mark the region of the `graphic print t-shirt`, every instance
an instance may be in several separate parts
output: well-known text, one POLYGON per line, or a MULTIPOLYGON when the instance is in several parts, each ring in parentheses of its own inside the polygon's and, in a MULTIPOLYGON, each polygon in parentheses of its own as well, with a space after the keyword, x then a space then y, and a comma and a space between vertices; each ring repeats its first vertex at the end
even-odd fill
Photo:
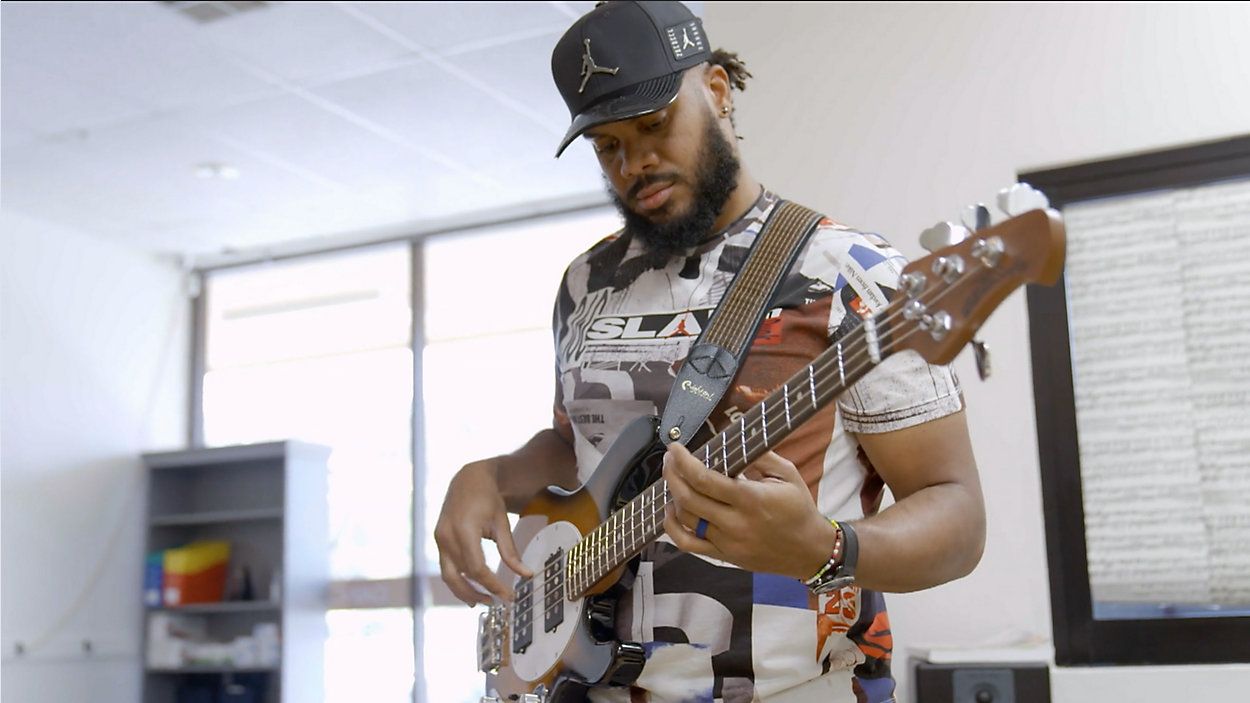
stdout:
MULTIPOLYGON (((634 583, 618 608, 618 636, 643 645, 648 661, 634 689, 596 689, 594 701, 696 701, 757 702, 831 672, 854 671, 841 701, 890 701, 894 693, 889 667, 892 640, 882 595, 853 586, 818 598, 794 578, 742 570, 730 564, 679 551, 665 536, 643 551, 634 583)), ((554 426, 575 448, 580 479, 585 482, 626 424, 642 415, 661 415, 677 370, 747 256, 777 198, 766 190, 748 213, 710 243, 656 266, 627 232, 609 237, 576 259, 565 272, 554 314, 557 372, 554 426)), ((821 222, 787 275, 730 389, 709 418, 709 431, 719 432, 890 300, 905 259, 882 238, 825 220, 821 222)), ((851 434, 897 430, 960 410, 958 382, 949 368, 929 365, 911 351, 891 355, 774 448, 797 466, 822 514, 851 520, 875 513, 884 485, 851 434)), ((870 364, 863 357, 847 363, 870 364)))

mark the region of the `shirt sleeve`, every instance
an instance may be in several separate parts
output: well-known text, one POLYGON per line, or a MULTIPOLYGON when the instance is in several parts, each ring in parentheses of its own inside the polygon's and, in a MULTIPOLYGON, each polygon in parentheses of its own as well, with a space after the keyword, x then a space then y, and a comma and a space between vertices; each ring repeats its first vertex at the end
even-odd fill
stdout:
MULTIPOLYGON (((829 336, 833 343, 862 323, 863 319, 886 306, 896 293, 897 280, 907 259, 879 235, 861 232, 825 221, 814 235, 802 257, 802 274, 832 288, 834 299, 830 307, 829 336)), ((958 380, 951 366, 929 364, 914 351, 904 350, 887 357, 839 397, 837 403, 846 430, 855 433, 881 433, 913 426, 957 412, 964 408, 958 380)))
POLYGON ((558 295, 553 307, 552 326, 554 357, 553 371, 554 375, 554 390, 552 427, 562 439, 572 445, 574 441, 572 424, 565 406, 562 379, 562 363, 561 356, 564 345, 563 341, 568 332, 567 319, 573 308, 573 302, 569 293, 568 280, 569 273, 567 269, 560 283, 558 295))

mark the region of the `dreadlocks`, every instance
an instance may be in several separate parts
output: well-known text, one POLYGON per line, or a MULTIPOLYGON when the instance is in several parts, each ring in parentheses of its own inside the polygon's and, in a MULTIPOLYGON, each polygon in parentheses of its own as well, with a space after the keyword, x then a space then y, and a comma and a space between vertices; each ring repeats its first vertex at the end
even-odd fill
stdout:
POLYGON ((752 77, 751 73, 747 71, 744 63, 735 52, 729 52, 723 49, 717 49, 712 52, 709 62, 714 65, 719 65, 727 72, 731 87, 741 91, 745 90, 746 84, 746 79, 752 77))

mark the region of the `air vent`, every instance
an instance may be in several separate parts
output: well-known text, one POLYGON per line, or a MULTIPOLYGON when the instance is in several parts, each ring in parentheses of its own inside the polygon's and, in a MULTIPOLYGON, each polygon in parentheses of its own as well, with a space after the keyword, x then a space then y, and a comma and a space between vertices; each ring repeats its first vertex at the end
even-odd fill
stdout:
POLYGON ((247 12, 264 8, 276 3, 261 1, 226 0, 218 1, 196 0, 160 0, 161 4, 167 5, 179 13, 191 18, 198 23, 204 24, 247 12))

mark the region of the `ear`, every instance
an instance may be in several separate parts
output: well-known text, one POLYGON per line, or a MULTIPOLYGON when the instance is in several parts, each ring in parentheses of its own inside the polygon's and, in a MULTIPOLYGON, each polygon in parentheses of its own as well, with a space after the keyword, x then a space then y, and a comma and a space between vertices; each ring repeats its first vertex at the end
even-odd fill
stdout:
POLYGON ((730 95, 731 86, 727 72, 721 65, 708 63, 704 68, 703 83, 709 99, 710 105, 714 113, 720 114, 721 107, 732 107, 732 99, 730 95))

